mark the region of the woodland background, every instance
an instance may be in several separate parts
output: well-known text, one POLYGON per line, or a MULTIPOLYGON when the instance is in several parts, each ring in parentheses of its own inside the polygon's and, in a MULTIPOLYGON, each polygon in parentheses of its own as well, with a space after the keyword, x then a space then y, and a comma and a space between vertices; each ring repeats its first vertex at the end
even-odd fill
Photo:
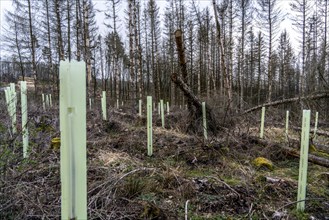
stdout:
POLYGON ((200 9, 197 1, 167 0, 163 16, 159 16, 159 8, 156 0, 139 1, 106 0, 105 21, 107 34, 102 36, 95 20, 96 14, 105 12, 95 11, 93 0, 46 0, 42 1, 30 0, 13 0, 13 10, 6 11, 1 38, 2 44, 1 70, 0 79, 1 83, 32 76, 35 81, 35 89, 39 84, 43 86, 37 92, 47 92, 50 86, 54 93, 58 92, 58 83, 59 61, 67 59, 84 60, 87 65, 86 69, 89 88, 89 96, 96 96, 98 90, 106 90, 112 100, 136 100, 152 94, 156 102, 163 98, 173 104, 184 104, 183 95, 170 79, 171 74, 180 72, 175 43, 174 32, 178 29, 182 30, 184 47, 186 55, 187 82, 194 94, 204 98, 215 97, 228 101, 241 110, 252 106, 276 100, 322 92, 328 89, 329 70, 328 53, 328 0, 311 1, 301 0, 293 0, 289 4, 293 13, 288 15, 282 12, 278 0, 237 0, 209 1, 209 6, 200 9), (293 24, 292 28, 298 33, 298 47, 293 48, 288 32, 279 28, 284 19, 291 19, 293 24))

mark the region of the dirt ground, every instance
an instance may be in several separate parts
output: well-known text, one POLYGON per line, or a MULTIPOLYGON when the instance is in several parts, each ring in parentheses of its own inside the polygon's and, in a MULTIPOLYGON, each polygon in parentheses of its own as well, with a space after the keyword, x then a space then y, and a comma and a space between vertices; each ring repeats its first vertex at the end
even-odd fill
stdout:
MULTIPOLYGON (((146 117, 139 117, 128 108, 109 110, 109 121, 102 121, 99 109, 89 110, 87 114, 88 202, 88 219, 300 219, 329 219, 329 183, 328 168, 309 163, 306 206, 304 214, 296 211, 299 159, 288 155, 279 148, 256 141, 258 134, 258 121, 251 116, 223 129, 216 137, 210 135, 206 142, 202 136, 202 129, 196 134, 187 133, 187 126, 189 122, 188 112, 173 107, 171 114, 165 116, 166 128, 162 128, 159 116, 154 111, 153 120, 153 156, 147 156, 146 117), (272 162, 272 166, 256 166, 254 160, 258 157, 264 157, 272 162)), ((0 163, 0 219, 60 219, 60 152, 51 146, 51 138, 60 137, 58 111, 55 107, 44 112, 36 106, 29 111, 29 126, 31 151, 29 159, 22 159, 20 136, 10 136, 8 130, 9 122, 5 112, 1 113, 0 130, 1 136, 0 163)), ((270 121, 266 124, 265 139, 270 142, 287 143, 283 128, 270 121)), ((298 138, 299 132, 291 130, 290 138, 298 138)), ((324 145, 328 143, 328 137, 317 137, 324 145)), ((322 152, 322 156, 327 157, 327 154, 322 152)))

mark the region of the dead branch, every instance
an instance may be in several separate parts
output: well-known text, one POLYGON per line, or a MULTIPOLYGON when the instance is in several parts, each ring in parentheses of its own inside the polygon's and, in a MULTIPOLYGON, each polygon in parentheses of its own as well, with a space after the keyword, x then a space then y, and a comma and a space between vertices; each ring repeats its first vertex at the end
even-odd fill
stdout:
POLYGON ((326 91, 326 92, 318 94, 308 96, 291 98, 287 99, 280 100, 256 106, 247 110, 245 110, 243 114, 249 113, 260 109, 263 107, 276 106, 280 105, 285 104, 302 101, 310 100, 314 100, 318 99, 327 98, 329 97, 329 91, 326 91))
POLYGON ((224 185, 234 193, 238 196, 240 197, 240 194, 235 190, 228 184, 222 180, 216 177, 212 176, 207 176, 207 178, 211 178, 223 184, 224 185))

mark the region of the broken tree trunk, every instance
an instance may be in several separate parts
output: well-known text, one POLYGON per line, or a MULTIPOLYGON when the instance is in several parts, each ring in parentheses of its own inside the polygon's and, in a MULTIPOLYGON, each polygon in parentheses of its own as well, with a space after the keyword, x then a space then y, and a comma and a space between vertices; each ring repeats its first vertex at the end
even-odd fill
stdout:
POLYGON ((325 98, 329 98, 329 91, 326 91, 326 92, 314 95, 306 96, 302 97, 298 97, 286 99, 276 101, 256 106, 247 110, 245 110, 243 114, 249 113, 260 109, 263 107, 275 106, 279 105, 284 104, 301 101, 312 100, 320 99, 325 98))
MULTIPOLYGON (((188 75, 186 65, 185 55, 183 43, 182 30, 175 30, 175 36, 180 67, 182 76, 183 78, 179 77, 176 73, 172 74, 171 78, 174 83, 183 91, 184 95, 187 99, 188 109, 192 119, 196 120, 202 117, 202 103, 198 97, 194 95, 188 85, 188 79, 187 81, 188 75)), ((208 124, 208 130, 216 135, 218 131, 218 125, 214 116, 212 110, 210 106, 206 104, 206 112, 208 124)), ((193 120, 191 124, 192 129, 195 130, 195 126, 193 126, 193 120)))
MULTIPOLYGON (((198 97, 193 94, 193 93, 187 84, 178 76, 174 73, 173 75, 172 73, 171 79, 182 91, 183 92, 185 97, 190 101, 191 105, 190 112, 191 116, 195 119, 201 118, 202 116, 202 103, 198 97)), ((208 127, 208 130, 215 134, 217 133, 219 128, 218 125, 217 121, 212 111, 212 109, 207 103, 206 105, 206 111, 208 127)))
MULTIPOLYGON (((280 143, 275 143, 269 142, 263 139, 260 139, 256 137, 250 136, 249 138, 251 142, 255 143, 256 144, 260 144, 264 146, 271 146, 274 148, 280 148, 286 153, 291 156, 299 158, 300 156, 300 152, 296 149, 289 147, 286 146, 280 143)), ((329 169, 329 159, 328 159, 311 154, 309 154, 308 157, 308 161, 315 164, 325 167, 328 167, 329 169)))
MULTIPOLYGON (((187 70, 186 63, 183 40, 182 31, 180 30, 176 30, 174 34, 176 34, 175 35, 177 50, 179 61, 181 72, 182 77, 182 81, 187 85, 188 85, 187 75, 188 76, 187 70)), ((192 106, 192 102, 187 96, 187 101, 188 109, 191 114, 194 114, 192 106)))

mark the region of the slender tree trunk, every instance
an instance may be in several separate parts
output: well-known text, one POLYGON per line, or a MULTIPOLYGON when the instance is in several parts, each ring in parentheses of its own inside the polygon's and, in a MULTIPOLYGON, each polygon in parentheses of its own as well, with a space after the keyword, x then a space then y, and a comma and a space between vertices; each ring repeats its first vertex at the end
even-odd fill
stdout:
POLYGON ((267 101, 270 102, 271 102, 272 98, 273 82, 272 64, 272 37, 273 39, 272 32, 272 25, 271 8, 270 3, 269 5, 268 11, 269 29, 269 46, 268 63, 268 97, 267 101))
POLYGON ((104 62, 103 57, 104 57, 103 54, 103 49, 102 47, 103 43, 101 35, 100 34, 98 38, 99 40, 99 48, 101 67, 102 83, 102 90, 106 91, 106 83, 104 73, 104 64, 103 60, 104 62))
POLYGON ((56 75, 54 71, 53 63, 52 52, 51 31, 50 33, 50 19, 49 8, 49 4, 48 0, 45 0, 46 4, 46 13, 47 31, 47 38, 49 50, 49 58, 50 72, 53 78, 53 84, 52 82, 53 87, 53 91, 55 91, 56 81, 56 75))
POLYGON ((67 35, 68 41, 67 39, 68 49, 67 47, 68 59, 70 62, 71 58, 71 19, 70 10, 71 12, 70 0, 67 0, 67 33, 68 37, 67 35))
POLYGON ((141 33, 140 30, 140 4, 138 1, 136 5, 135 3, 135 17, 136 15, 135 22, 135 35, 136 53, 138 57, 137 62, 137 78, 138 84, 137 82, 138 91, 138 95, 139 99, 142 99, 143 97, 143 93, 144 89, 143 84, 143 74, 142 70, 143 70, 142 54, 142 50, 140 38, 141 33))
POLYGON ((300 94, 301 96, 304 95, 304 90, 305 82, 304 84, 305 72, 305 62, 306 54, 305 56, 306 49, 305 51, 306 43, 306 0, 303 0, 303 14, 302 33, 302 72, 300 76, 300 94))
POLYGON ((86 62, 87 78, 87 83, 90 88, 92 88, 91 85, 92 78, 91 69, 91 56, 90 45, 89 26, 89 7, 86 1, 87 0, 83 0, 83 4, 84 26, 84 52, 84 58, 86 62))
POLYGON ((64 50, 63 43, 62 32, 61 25, 60 8, 60 2, 59 0, 55 0, 55 6, 56 22, 57 34, 58 52, 59 60, 64 60, 64 50))
POLYGON ((218 18, 217 10, 216 6, 216 2, 217 1, 213 0, 213 5, 216 22, 217 32, 218 40, 220 49, 221 57, 221 64, 223 69, 224 85, 226 92, 228 105, 230 109, 232 106, 232 102, 231 104, 232 98, 232 89, 231 84, 230 77, 227 70, 225 58, 224 41, 222 36, 221 35, 221 29, 220 24, 218 18))
POLYGON ((260 104, 261 85, 261 52, 262 54, 261 45, 261 32, 259 32, 258 39, 258 52, 257 50, 258 56, 258 70, 257 87, 257 93, 258 95, 257 100, 257 104, 260 104))
POLYGON ((134 45, 135 37, 135 13, 134 15, 135 2, 134 0, 130 0, 128 4, 129 8, 129 49, 130 71, 131 91, 131 98, 135 99, 136 92, 135 89, 135 58, 134 60, 135 54, 135 49, 134 45))
POLYGON ((80 14, 80 0, 76 0, 76 13, 75 11, 76 17, 76 50, 77 50, 76 54, 76 58, 79 62, 81 58, 81 56, 80 42, 79 38, 81 27, 80 14))
POLYGON ((35 87, 35 92, 37 92, 37 68, 36 63, 35 48, 36 40, 37 40, 33 32, 32 17, 32 11, 31 0, 28 0, 28 6, 29 24, 29 28, 30 40, 31 46, 32 64, 32 70, 34 79, 35 87))
POLYGON ((15 41, 18 54, 19 62, 20 71, 24 82, 25 79, 25 73, 23 65, 22 55, 21 52, 20 43, 18 37, 17 27, 17 23, 16 20, 14 24, 15 26, 15 41))

